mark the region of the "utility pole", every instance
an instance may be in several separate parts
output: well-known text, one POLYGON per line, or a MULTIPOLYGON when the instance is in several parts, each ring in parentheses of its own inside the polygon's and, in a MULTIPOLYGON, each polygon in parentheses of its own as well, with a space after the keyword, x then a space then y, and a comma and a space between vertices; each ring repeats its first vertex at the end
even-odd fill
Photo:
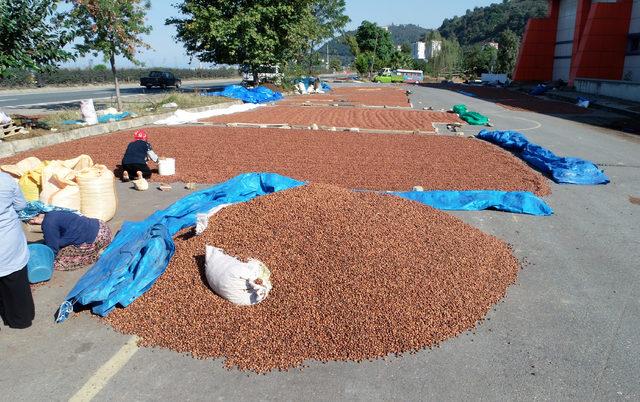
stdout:
POLYGON ((327 42, 326 47, 326 67, 328 71, 330 67, 329 56, 329 42, 327 42))

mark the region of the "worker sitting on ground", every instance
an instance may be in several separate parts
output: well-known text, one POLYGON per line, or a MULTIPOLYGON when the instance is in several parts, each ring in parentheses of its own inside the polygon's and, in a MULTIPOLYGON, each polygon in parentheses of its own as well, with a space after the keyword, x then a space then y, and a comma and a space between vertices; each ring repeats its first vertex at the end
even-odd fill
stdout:
POLYGON ((112 239, 112 233, 107 224, 101 220, 85 217, 70 211, 54 211, 39 215, 32 219, 29 223, 42 225, 42 230, 44 237, 44 243, 52 249, 56 255, 54 269, 62 271, 69 271, 78 269, 95 263, 101 253, 110 243, 112 239))
POLYGON ((122 167, 123 171, 122 176, 122 181, 128 181, 132 175, 137 179, 149 179, 152 173, 147 163, 148 159, 156 163, 158 162, 158 157, 152 149, 151 145, 147 140, 147 133, 143 130, 137 130, 134 134, 134 141, 128 144, 126 151, 122 160, 122 167))

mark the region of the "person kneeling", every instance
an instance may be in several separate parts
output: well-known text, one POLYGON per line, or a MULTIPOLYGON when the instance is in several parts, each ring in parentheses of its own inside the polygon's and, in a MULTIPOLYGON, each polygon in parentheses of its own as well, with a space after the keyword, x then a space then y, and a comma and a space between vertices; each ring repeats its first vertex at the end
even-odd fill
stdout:
POLYGON ((134 134, 134 141, 128 144, 128 145, 122 160, 122 167, 123 171, 122 176, 122 181, 129 181, 130 177, 133 177, 137 179, 149 179, 152 173, 147 163, 148 159, 158 164, 158 157, 153 150, 150 143, 147 140, 147 133, 143 130, 137 130, 134 134))
POLYGON ((110 243, 112 239, 112 233, 107 224, 101 220, 85 217, 69 211, 52 211, 35 217, 29 223, 42 225, 42 231, 44 235, 44 243, 52 249, 56 255, 54 266, 56 270, 65 271, 75 270, 95 263, 101 253, 110 243))

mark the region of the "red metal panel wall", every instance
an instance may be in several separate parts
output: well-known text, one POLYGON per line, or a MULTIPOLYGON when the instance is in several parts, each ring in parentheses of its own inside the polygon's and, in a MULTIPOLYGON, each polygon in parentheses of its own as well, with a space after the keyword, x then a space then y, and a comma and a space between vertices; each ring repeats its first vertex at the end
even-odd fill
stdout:
POLYGON ((530 19, 527 25, 523 38, 523 40, 513 78, 519 81, 547 81, 552 79, 557 26, 559 6, 559 0, 549 0, 550 6, 549 16, 545 18, 535 19, 530 19))
MULTIPOLYGON (((574 55, 570 77, 570 84, 576 77, 618 80, 622 79, 630 20, 633 2, 632 0, 621 0, 615 3, 591 3, 586 21, 576 22, 576 29, 580 28, 579 36, 575 37, 580 41, 574 48, 574 55)), ((579 21, 585 10, 580 10, 580 4, 578 17, 579 21)), ((586 3, 584 0, 580 3, 586 3)))

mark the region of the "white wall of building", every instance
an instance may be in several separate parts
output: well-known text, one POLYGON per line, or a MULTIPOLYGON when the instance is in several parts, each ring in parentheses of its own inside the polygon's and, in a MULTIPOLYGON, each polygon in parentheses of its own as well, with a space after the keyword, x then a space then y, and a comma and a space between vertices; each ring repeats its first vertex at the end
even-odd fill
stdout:
POLYGON ((575 28, 578 0, 560 0, 557 32, 553 75, 553 80, 561 79, 565 81, 569 80, 575 28))
POLYGON ((436 56, 441 49, 441 41, 432 40, 427 42, 416 42, 412 44, 412 57, 417 60, 428 60, 436 56))
POLYGON ((427 44, 425 51, 425 56, 426 60, 429 60, 437 55, 441 50, 442 42, 438 40, 433 40, 428 43, 427 44))
POLYGON ((420 42, 420 41, 412 44, 412 56, 414 60, 423 60, 426 58, 425 54, 426 46, 425 42, 420 42))

